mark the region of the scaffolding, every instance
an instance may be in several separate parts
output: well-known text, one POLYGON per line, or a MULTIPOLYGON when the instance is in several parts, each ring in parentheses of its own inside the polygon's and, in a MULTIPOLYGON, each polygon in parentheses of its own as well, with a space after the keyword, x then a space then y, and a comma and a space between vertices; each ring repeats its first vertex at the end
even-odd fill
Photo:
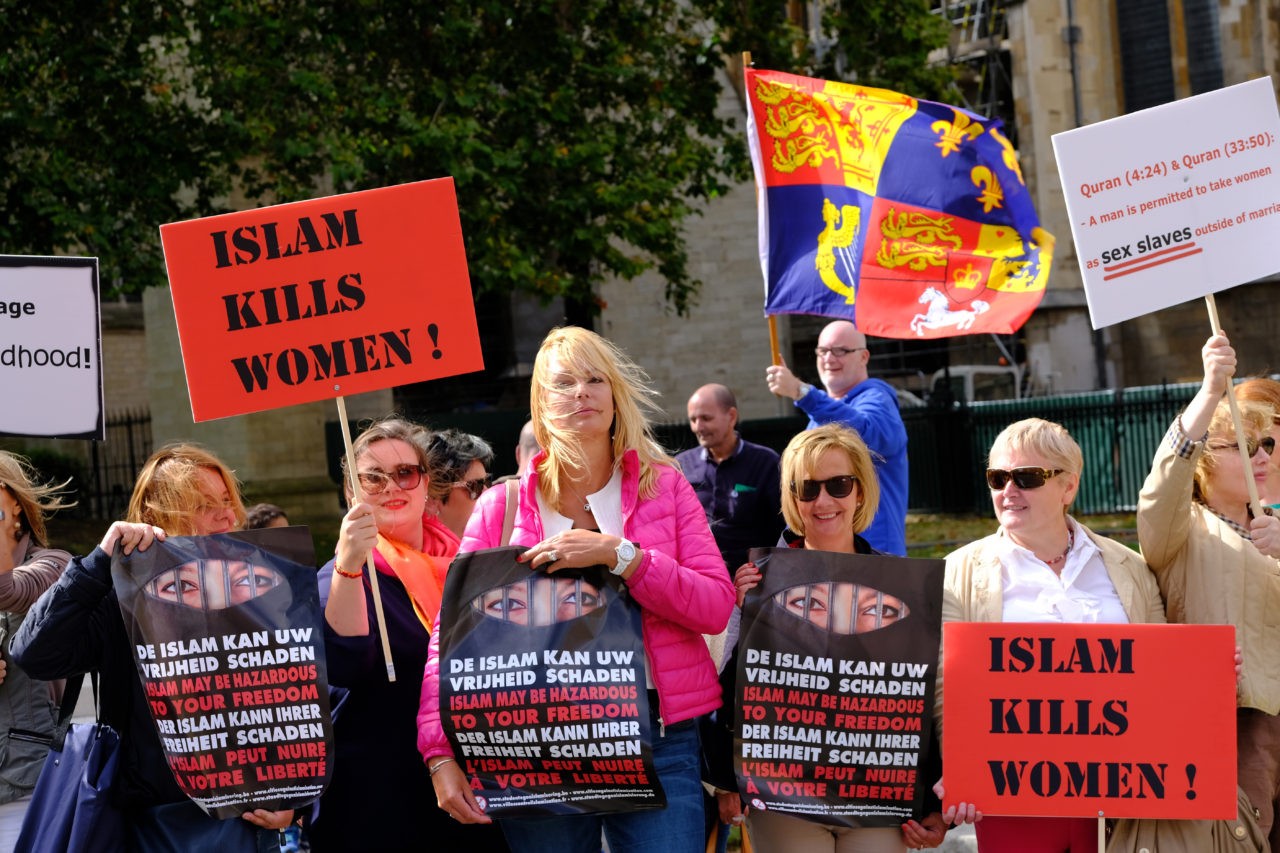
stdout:
POLYGON ((935 57, 936 61, 958 66, 956 87, 958 95, 967 109, 986 118, 998 118, 1003 121, 1006 135, 1017 145, 1006 14, 1007 0, 932 0, 932 12, 947 21, 951 29, 948 46, 935 57))

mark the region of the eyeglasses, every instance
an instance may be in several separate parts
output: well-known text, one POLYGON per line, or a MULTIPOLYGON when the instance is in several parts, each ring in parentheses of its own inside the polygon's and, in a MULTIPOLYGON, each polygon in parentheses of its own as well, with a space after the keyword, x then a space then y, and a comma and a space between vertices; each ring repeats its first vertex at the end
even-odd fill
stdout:
POLYGON ((990 488, 995 491, 1002 491, 1011 478, 1017 488, 1026 490, 1039 488, 1045 485, 1047 480, 1059 474, 1064 473, 1063 469, 1052 469, 1036 467, 1020 467, 1009 470, 1003 469, 986 469, 986 480, 990 488))
POLYGON ((397 487, 403 490, 409 490, 417 487, 421 481, 424 470, 421 466, 410 466, 406 465, 397 467, 394 472, 386 472, 376 469, 357 473, 362 491, 367 495, 375 495, 384 491, 388 486, 389 482, 393 481, 397 487))
POLYGON ((798 489, 796 483, 791 483, 791 490, 800 502, 811 502, 818 498, 821 490, 824 486, 830 497, 838 499, 847 497, 852 493, 854 486, 857 482, 857 478, 851 475, 843 475, 821 480, 805 479, 800 483, 798 489))
MULTIPOLYGON (((1251 459, 1260 447, 1265 451, 1268 456, 1272 456, 1276 445, 1275 437, 1267 436, 1260 439, 1250 438, 1246 440, 1246 448, 1247 454, 1251 459)), ((1215 450, 1224 449, 1238 449, 1239 443, 1223 443, 1225 444, 1208 445, 1209 449, 1215 450)))
POLYGON ((814 351, 816 356, 820 358, 830 355, 834 355, 838 358, 842 358, 859 351, 868 349, 865 347, 849 348, 843 347, 826 347, 818 346, 814 351))
POLYGON ((492 483, 493 479, 493 474, 487 474, 483 477, 464 481, 459 481, 452 484, 452 488, 462 488, 466 489, 471 500, 477 500, 492 483))

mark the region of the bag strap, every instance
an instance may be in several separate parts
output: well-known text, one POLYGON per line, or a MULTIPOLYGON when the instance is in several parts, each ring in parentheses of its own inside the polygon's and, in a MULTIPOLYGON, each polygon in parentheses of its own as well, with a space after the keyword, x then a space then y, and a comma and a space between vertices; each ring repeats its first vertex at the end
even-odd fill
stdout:
POLYGON ((511 479, 506 481, 506 498, 503 525, 500 543, 501 548, 509 545, 514 525, 515 515, 519 499, 519 479, 511 479))
MULTIPOLYGON (((51 747, 61 752, 70 726, 70 720, 77 705, 85 674, 79 673, 66 680, 57 718, 51 740, 51 747)), ((99 698, 98 672, 92 671, 89 673, 94 694, 95 720, 101 723, 101 706, 99 698)))

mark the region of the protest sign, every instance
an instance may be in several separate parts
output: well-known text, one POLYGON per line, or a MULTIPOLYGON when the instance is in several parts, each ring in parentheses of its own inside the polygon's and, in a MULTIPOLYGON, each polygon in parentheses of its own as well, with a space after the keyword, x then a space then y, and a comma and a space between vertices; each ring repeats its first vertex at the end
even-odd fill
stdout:
POLYGON ((928 769, 923 759, 933 754, 932 714, 941 620, 943 561, 785 549, 752 549, 751 560, 761 567, 763 581, 746 595, 738 654, 734 763, 740 791, 753 810, 772 810, 823 823, 856 827, 897 826, 910 817, 920 818, 923 791, 937 781, 937 764, 928 769))
POLYGON ((233 213, 160 226, 194 419, 200 421, 385 388, 479 370, 483 364, 452 178, 445 178, 233 213))
POLYGON ((300 534, 310 539, 306 528, 285 528, 203 537, 171 537, 127 556, 117 551, 112 564, 113 581, 143 687, 167 762, 181 791, 213 818, 230 819, 257 808, 277 811, 306 805, 321 794, 331 773, 332 737, 322 623, 315 569, 272 553, 300 534))
POLYGON ((639 607, 631 601, 622 582, 601 567, 580 571, 535 572, 514 560, 525 548, 509 547, 460 554, 449 567, 440 616, 440 698, 442 723, 481 807, 491 815, 511 817, 623 811, 663 807, 666 802, 652 761, 652 731, 639 607))
POLYGON ((4 387, 8 402, 0 413, 0 435, 104 440, 105 434, 103 407, 98 266, 96 258, 20 256, 0 255, 0 387, 4 387))
POLYGON ((1265 276, 1280 268, 1271 247, 1280 222, 1280 124, 1271 80, 1263 78, 1054 135, 1053 142, 1093 326, 1099 328, 1265 276))
POLYGON ((1229 626, 1086 624, 947 623, 945 630, 944 758, 948 804, 971 802, 986 814, 1126 818, 1231 819, 1236 816, 1235 686, 1232 665, 1234 629, 1229 626))

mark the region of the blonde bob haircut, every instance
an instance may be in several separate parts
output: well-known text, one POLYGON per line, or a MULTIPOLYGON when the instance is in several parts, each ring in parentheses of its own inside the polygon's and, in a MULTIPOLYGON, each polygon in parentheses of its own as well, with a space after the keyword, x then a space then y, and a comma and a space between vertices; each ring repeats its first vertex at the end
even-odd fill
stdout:
POLYGON ((17 520, 19 538, 28 532, 39 547, 48 547, 45 514, 74 506, 75 502, 66 500, 63 492, 70 483, 70 479, 60 484, 42 482, 39 474, 25 457, 5 451, 0 451, 0 486, 11 494, 21 509, 17 520))
POLYGON ((244 526, 246 515, 237 480, 230 468, 209 450, 191 443, 174 443, 157 450, 145 463, 138 477, 128 508, 125 521, 150 524, 161 528, 171 535, 194 535, 196 518, 208 500, 200 488, 199 471, 207 468, 218 474, 224 482, 231 498, 237 529, 244 526))
POLYGON ((1058 468, 1079 477, 1083 469, 1083 455, 1080 446, 1064 427, 1057 423, 1039 418, 1028 418, 1010 424, 996 436, 988 453, 988 466, 991 459, 1002 453, 1010 454, 1023 451, 1042 457, 1054 468, 1058 468))
POLYGON ((652 427, 644 411, 659 412, 647 374, 616 346, 592 331, 578 327, 559 327, 547 334, 535 358, 531 389, 531 416, 537 442, 547 453, 537 466, 540 493, 550 506, 559 505, 561 481, 570 467, 584 467, 585 459, 578 436, 557 424, 557 416, 549 401, 557 391, 550 364, 552 357, 558 357, 561 367, 578 380, 598 376, 607 382, 612 392, 614 419, 610 430, 613 456, 615 463, 630 449, 638 454, 640 467, 639 492, 641 497, 652 498, 656 492, 658 472, 655 466, 675 464, 653 437, 652 427))
POLYGON ((796 434, 784 450, 781 459, 781 474, 782 512, 788 526, 795 534, 805 536, 804 522, 799 511, 796 491, 800 482, 810 478, 821 457, 830 450, 840 451, 848 457, 860 494, 860 501, 852 516, 852 528, 855 533, 862 533, 871 524, 878 507, 880 491, 871 452, 855 430, 837 423, 831 423, 796 434))
MULTIPOLYGON (((1218 459, 1215 453, 1208 452, 1210 446, 1237 443, 1229 404, 1225 398, 1215 409, 1209 425, 1206 451, 1201 453, 1196 461, 1193 482, 1193 497, 1205 503, 1211 503, 1211 485, 1213 476, 1218 468, 1218 459)), ((1238 404, 1245 437, 1255 439, 1265 436, 1274 422, 1276 410, 1264 403, 1241 400, 1238 404)))

